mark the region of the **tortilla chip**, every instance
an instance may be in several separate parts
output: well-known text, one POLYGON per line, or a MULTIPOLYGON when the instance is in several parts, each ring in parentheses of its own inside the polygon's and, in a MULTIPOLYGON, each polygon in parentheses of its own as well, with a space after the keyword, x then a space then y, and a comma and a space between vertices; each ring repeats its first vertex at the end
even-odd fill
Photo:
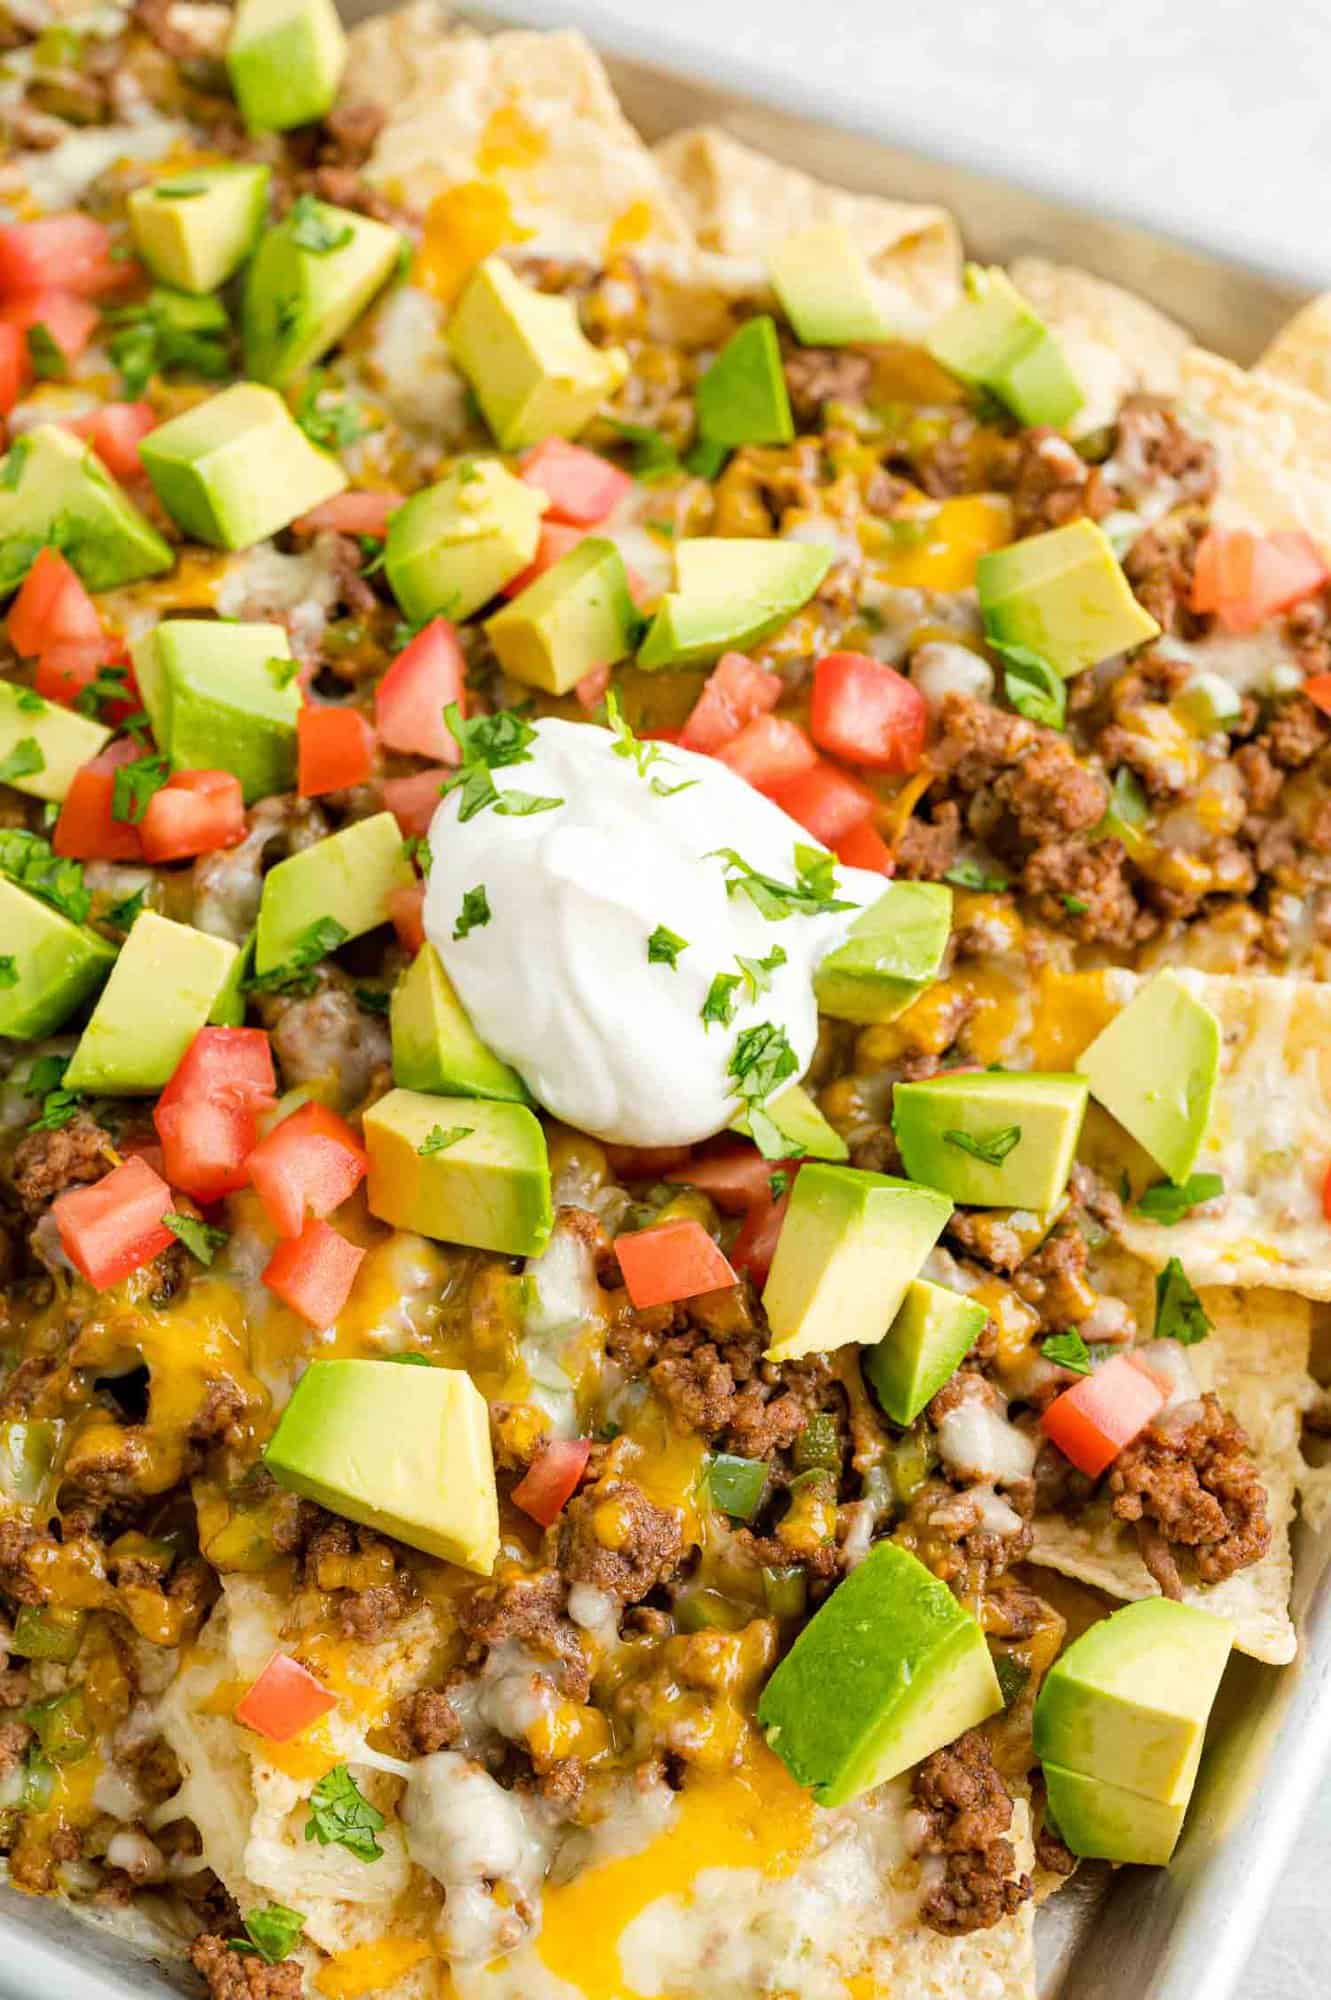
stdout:
POLYGON ((350 75, 391 111, 364 172, 371 183, 420 210, 449 188, 479 184, 500 194, 501 233, 487 248, 520 243, 529 251, 601 264, 618 246, 649 256, 658 251, 692 252, 691 233, 652 154, 621 112, 603 65, 584 37, 573 31, 440 34, 441 14, 426 0, 402 11, 374 17, 353 31, 350 75))
MULTIPOLYGON (((1270 1664, 1284 1664, 1295 1656, 1297 1641, 1289 1610, 1292 1570, 1289 1534, 1298 1466, 1301 1413, 1312 1392, 1307 1366, 1312 1314, 1308 1302, 1280 1292, 1226 1288, 1203 1292, 1203 1302, 1214 1331, 1188 1352, 1200 1389, 1213 1389, 1246 1431, 1266 1487, 1272 1538, 1267 1556, 1218 1585, 1185 1585, 1185 1601, 1233 1621, 1238 1649, 1270 1664)), ((1111 1519, 1107 1499, 1100 1499, 1073 1520, 1059 1515, 1037 1518, 1030 1560, 1128 1601, 1161 1593, 1137 1553, 1132 1529, 1111 1519)))
POLYGON ((675 133, 655 147, 655 155, 690 226, 699 251, 714 253, 745 273, 750 284, 760 275, 768 253, 789 235, 815 222, 836 221, 844 226, 857 243, 884 289, 884 304, 900 321, 903 331, 920 328, 954 301, 960 288, 961 248, 957 226, 948 211, 840 190, 752 150, 717 128, 699 127, 675 133))
POLYGON ((1221 479, 1211 512, 1224 525, 1249 527, 1261 532, 1304 530, 1325 548, 1331 548, 1331 404, 1305 388, 1263 372, 1248 373, 1227 360, 1195 347, 1182 357, 1180 394, 1184 403, 1206 427, 1219 452, 1221 479))
POLYGON ((1331 293, 1324 293, 1309 301, 1278 333, 1257 361, 1256 368, 1261 373, 1295 385, 1321 398, 1331 400, 1331 293))
POLYGON ((1314 1534, 1320 1535, 1331 1521, 1331 1463, 1311 1465, 1305 1462, 1300 1472, 1298 1481, 1301 1517, 1314 1534))
POLYGON ((1138 391, 1167 396, 1178 394, 1181 358, 1192 343, 1189 333, 1140 297, 1069 265, 1056 265, 1037 257, 1022 257, 1009 266, 1014 285, 1056 333, 1087 400, 1070 427, 1076 435, 1113 423, 1124 397, 1138 391))

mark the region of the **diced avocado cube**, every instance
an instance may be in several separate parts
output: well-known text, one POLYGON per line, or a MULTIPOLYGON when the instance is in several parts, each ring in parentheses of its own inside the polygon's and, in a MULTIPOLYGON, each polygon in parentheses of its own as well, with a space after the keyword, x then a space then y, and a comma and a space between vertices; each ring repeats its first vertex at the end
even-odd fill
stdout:
POLYGON ((909 1286, 900 1309, 883 1340, 865 1352, 861 1365, 885 1412, 897 1424, 909 1426, 952 1374, 978 1337, 988 1317, 985 1305, 926 1280, 916 1278, 909 1286))
POLYGON ((150 1094, 165 1086, 197 1030, 206 1023, 239 953, 236 944, 145 910, 137 917, 77 1046, 63 1081, 68 1090, 123 1095, 150 1094))
POLYGON ((465 1371, 448 1368, 413 1369, 376 1359, 318 1359, 311 1362, 296 1385, 263 1458, 268 1471, 283 1486, 344 1517, 480 1574, 490 1574, 498 1551, 498 1511, 487 1404, 465 1371))
MULTIPOLYGON (((847 1144, 826 1119, 808 1092, 798 1083, 794 1083, 767 1101, 762 1110, 789 1144, 791 1158, 805 1157, 837 1163, 845 1162, 850 1156, 847 1144)), ((732 1120, 731 1129, 751 1137, 751 1123, 746 1112, 742 1111, 732 1120)))
POLYGON ((1065 426, 1082 406, 1085 397, 1057 339, 1000 268, 968 265, 964 275, 964 296, 933 326, 925 345, 939 364, 964 382, 985 387, 1027 425, 1065 426))
POLYGON ((17 683, 0 680, 0 782, 36 798, 53 801, 62 801, 78 768, 97 755, 111 737, 109 729, 64 706, 44 699, 17 683))
POLYGON ((1050 1209, 1062 1198, 1071 1168, 1088 1095, 1086 1078, 1065 1073, 947 1072, 916 1083, 897 1083, 893 1093, 893 1127, 907 1173, 965 1205, 1050 1209))
POLYGON ((87 587, 94 591, 106 590, 170 570, 175 560, 170 546, 132 504, 89 446, 66 429, 53 424, 36 426, 14 441, 0 465, 0 598, 19 585, 43 543, 56 542, 87 587))
POLYGON ((389 520, 385 549, 385 568, 392 591, 406 616, 418 624, 440 613, 454 619, 465 618, 493 598, 502 586, 527 567, 535 554, 546 497, 491 459, 460 460, 439 482, 412 496, 389 520))
POLYGON ((416 1092, 467 1096, 530 1103, 529 1095, 520 1076, 487 1048, 477 1035, 433 946, 425 943, 394 989, 390 1005, 393 1073, 396 1084, 416 1092))
POLYGON ((244 1024, 247 1008, 246 983, 253 974, 254 934, 252 930, 239 949, 238 954, 218 994, 208 1018, 208 1025, 239 1026, 244 1024))
POLYGON ((1187 1800, 1171 1804, 1149 1799, 1107 1780, 1070 1771, 1050 1762, 1042 1766, 1050 1817, 1066 1845, 1081 1858, 1106 1859, 1124 1863, 1164 1866, 1171 1860, 1186 1816, 1187 1800))
POLYGON ((772 1336, 768 1359, 784 1360, 857 1342, 877 1343, 890 1325, 909 1286, 940 1235, 951 1212, 951 1201, 932 1188, 846 1166, 815 1163, 802 1168, 795 1182, 762 1299, 772 1336))
POLYGON ((1206 1138, 1219 1075, 1222 1035, 1218 1017, 1177 971, 1167 969, 1145 983, 1083 1052, 1077 1065, 1097 1099, 1176 1183, 1187 1180, 1206 1138))
POLYGON ((1175 712, 1200 735, 1209 735, 1227 728, 1237 720, 1242 711, 1243 699, 1238 689, 1220 675, 1206 670, 1193 674, 1173 698, 1171 705, 1175 712))
POLYGON ((238 0, 226 52, 226 65, 241 113, 250 130, 285 130, 321 119, 335 102, 346 62, 347 42, 333 0, 238 0))
POLYGON ((1128 1605, 1090 1626, 1056 1661, 1041 1686, 1033 1717, 1034 1747, 1039 1758, 1092 1778, 1105 1778, 1135 1794, 1166 1804, 1186 1804, 1191 1792, 1207 1720, 1231 1651, 1233 1627, 1222 1619, 1166 1598, 1150 1598, 1128 1605))
POLYGON ((616 545, 605 538, 586 537, 486 622, 486 633, 504 670, 516 679, 555 694, 564 693, 596 667, 616 664, 632 649, 639 626, 622 556, 616 545))
POLYGON ((127 205, 132 237, 141 259, 161 282, 190 294, 211 294, 229 279, 251 253, 266 217, 270 167, 261 163, 231 162, 172 173, 130 194, 127 205))
POLYGON ((384 812, 350 824, 280 862, 264 877, 255 938, 255 970, 262 976, 286 964, 312 925, 327 917, 342 926, 346 939, 357 937, 390 920, 389 900, 394 890, 411 887, 416 879, 393 814, 384 812))
POLYGON ((293 671, 289 677, 272 661, 292 661, 287 632, 279 625, 170 618, 149 632, 132 646, 135 674, 158 744, 177 769, 221 769, 239 778, 246 802, 291 789, 295 781, 297 720, 302 697, 293 671))
POLYGON ((140 442, 143 464, 163 505, 189 536, 208 545, 235 550, 257 543, 347 487, 347 476, 337 461, 311 444, 275 390, 241 381, 160 426, 140 442))
POLYGON ((981 1626, 915 1556, 891 1541, 879 1541, 844 1578, 806 1624, 762 1691, 757 1714, 771 1748, 822 1807, 844 1804, 911 1767, 1003 1707, 1002 1697, 981 1626))
POLYGON ((116 949, 92 930, 77 924, 4 878, 0 882, 0 1037, 37 1039, 52 1033, 102 985, 116 959, 116 949))
POLYGON ((744 323, 728 341, 698 381, 695 394, 699 430, 704 438, 729 446, 784 444, 794 439, 794 428, 775 325, 770 315, 760 315, 744 323))
POLYGON ((513 451, 551 436, 576 436, 627 377, 629 359, 622 348, 597 349, 583 334, 572 300, 539 292, 522 281, 501 257, 491 256, 477 268, 462 291, 447 329, 453 357, 474 392, 500 449, 513 451))
POLYGON ((1064 679, 1159 635, 1160 627, 1136 600, 1107 537, 1097 523, 1082 519, 980 556, 976 568, 976 585, 987 637, 997 647, 1022 646, 1034 652, 1064 679))
POLYGON ((281 223, 266 231, 246 275, 242 323, 246 372, 257 381, 280 387, 321 358, 340 339, 394 272, 403 241, 396 229, 357 213, 306 197, 297 201, 281 223))
POLYGON ((845 942, 822 959, 815 973, 815 992, 820 1010, 834 1018, 861 1023, 879 1023, 894 1020, 936 979, 951 930, 952 894, 944 884, 895 882, 855 920, 845 942))
POLYGON ((881 343, 900 338, 900 329, 886 312, 868 262, 844 225, 818 222, 786 238, 768 258, 770 279, 786 316, 801 342, 810 346, 835 346, 858 342, 881 343))
POLYGON ((363 1128, 369 1160, 368 1201, 371 1212, 387 1223, 444 1241, 519 1256, 538 1256, 548 1243, 552 1226, 551 1184, 545 1137, 539 1121, 526 1105, 467 1097, 436 1096, 396 1088, 365 1113, 363 1128))
POLYGON ((676 590, 663 598, 639 651, 636 664, 644 669, 709 663, 729 649, 743 649, 777 629, 809 600, 831 567, 832 553, 826 546, 775 539, 714 537, 686 540, 676 546, 676 590))

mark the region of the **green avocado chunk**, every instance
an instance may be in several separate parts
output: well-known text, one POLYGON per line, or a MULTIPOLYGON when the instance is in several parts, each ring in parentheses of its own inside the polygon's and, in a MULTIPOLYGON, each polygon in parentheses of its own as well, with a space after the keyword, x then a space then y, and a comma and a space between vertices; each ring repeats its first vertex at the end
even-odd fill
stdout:
POLYGON ((239 949, 238 954, 218 994, 208 1018, 208 1025, 240 1026, 244 1024, 247 1010, 247 983, 253 972, 254 946, 254 933, 252 930, 239 949))
POLYGON ((1206 1136, 1219 1075, 1222 1035, 1217 1015, 1193 992, 1186 975, 1167 969, 1148 981, 1083 1052, 1076 1065, 1096 1098, 1176 1183, 1185 1181, 1194 1167, 1206 1136))
POLYGON ((584 429, 603 401, 624 382, 629 367, 623 348, 598 349, 583 334, 572 300, 542 293, 522 281, 501 257, 491 256, 474 271, 459 298, 447 330, 455 362, 471 386, 499 447, 512 452, 551 436, 572 437, 584 429))
POLYGON ((283 399, 273 389, 241 381, 163 424, 142 440, 139 453, 161 502, 189 537, 209 545, 234 550, 252 546, 347 487, 347 475, 335 459, 315 447, 296 423, 283 399))
POLYGON ((270 167, 261 163, 233 162, 178 171, 130 193, 127 205, 132 238, 142 260, 161 282, 192 295, 213 293, 230 278, 251 253, 266 216, 270 167))
POLYGON ((893 1127, 907 1173, 965 1205, 1050 1210, 1061 1199, 1068 1181, 1088 1095, 1087 1079, 1066 1073, 947 1072, 919 1082, 897 1084, 893 1093, 893 1127))
POLYGON ((909 1425, 952 1374, 974 1343, 986 1321, 987 1309, 977 1301, 926 1280, 916 1278, 908 1288, 902 1306, 883 1340, 862 1355, 862 1369, 888 1416, 898 1425, 909 1425))
POLYGON ((1002 1697, 984 1636, 977 1622, 915 1556, 891 1541, 879 1541, 834 1590, 805 1626, 762 1690, 757 1715, 771 1748, 822 1807, 839 1806, 901 1773, 1002 1708, 1002 1697))
POLYGON ((536 552, 546 497, 510 473, 495 459, 462 459, 440 481, 413 495, 390 519, 385 546, 385 568, 391 588, 406 617, 419 624, 440 613, 457 620, 468 617, 529 565, 536 552))
POLYGON ((333 0, 237 0, 225 59, 233 90, 247 126, 253 131, 289 129, 321 119, 334 103, 346 64, 347 42, 333 0))
POLYGON ((0 882, 0 1037, 38 1039, 56 1031, 104 983, 117 956, 115 948, 91 929, 77 924, 4 878, 0 882))
POLYGON ((1056 1661, 1041 1687, 1033 1717, 1034 1747, 1046 1770, 1052 1807, 1062 1835, 1074 1852, 1117 1860, 1168 1861, 1194 1787, 1208 1718, 1230 1653, 1234 1631, 1228 1622, 1184 1604, 1159 1597, 1126 1606, 1088 1628, 1056 1661))
POLYGON ((834 1018, 865 1024, 888 1022, 900 1015, 936 979, 951 930, 952 894, 944 884, 895 882, 855 920, 845 942, 822 959, 815 973, 815 992, 820 1010, 834 1018))
POLYGON ((43 544, 58 546, 90 591, 103 591, 170 570, 175 560, 170 546, 132 504, 87 444, 58 425, 36 425, 16 440, 0 463, 0 599, 18 586, 43 544))
POLYGON ((1096 522, 1082 519, 980 556, 976 570, 976 585, 987 638, 997 648, 1025 647, 1065 679, 1159 635, 1160 627, 1135 599, 1110 542, 1096 522))
POLYGON ((503 669, 515 679, 557 695, 566 692, 595 667, 613 665, 631 652, 639 627, 622 555, 612 540, 591 536, 584 538, 485 624, 486 634, 503 669))
POLYGON ((14 682, 0 681, 0 782, 31 796, 56 803, 64 798, 78 768, 97 755, 111 737, 109 729, 14 682))
POLYGON ((940 365, 966 383, 987 388, 1026 425, 1065 426, 1083 405, 1084 394, 1055 336, 1021 295, 1001 268, 970 265, 964 271, 964 296, 931 330, 925 345, 940 365))
POLYGON ((951 1201, 932 1188, 846 1166, 816 1163, 803 1167, 795 1182, 762 1298, 772 1336, 768 1359, 784 1360, 857 1342, 879 1342, 951 1213, 951 1201))
POLYGON ((290 963, 311 927, 324 918, 340 924, 345 942, 390 921, 389 900, 394 890, 411 887, 416 879, 395 818, 387 811, 350 824, 275 865, 264 878, 255 937, 255 970, 260 977, 290 963))
POLYGON ((135 675, 157 741, 176 769, 221 769, 240 779, 246 803, 293 788, 296 769, 296 729, 301 700, 286 630, 279 625, 189 619, 164 620, 132 646, 135 675), (282 661, 291 662, 291 676, 284 676, 282 661))
POLYGON ((899 338, 901 331, 884 308, 869 264, 847 229, 839 223, 816 223, 787 237, 769 257, 769 274, 785 315, 802 343, 809 346, 836 346, 854 343, 880 344, 899 338))
POLYGON ((150 1094, 165 1086, 197 1030, 206 1023, 239 953, 236 944, 144 910, 137 918, 76 1047, 63 1081, 66 1089, 119 1095, 150 1094))
POLYGON ((663 599, 639 651, 636 664, 643 670, 710 663, 729 649, 742 649, 773 632, 809 600, 831 567, 832 551, 825 546, 774 539, 709 537, 683 541, 676 546, 676 590, 663 599))
POLYGON ((320 359, 344 334, 394 272, 403 240, 395 229, 356 212, 307 197, 298 200, 280 223, 265 232, 246 275, 242 327, 246 372, 256 380, 279 388, 320 359))
MULTIPOLYGON (((793 1083, 766 1102, 762 1110, 789 1145, 791 1158, 805 1157, 837 1163, 848 1161, 850 1151, 845 1141, 829 1123, 807 1091, 798 1083, 793 1083)), ((751 1137, 751 1125, 747 1112, 741 1111, 732 1121, 730 1129, 751 1137)))
POLYGON ((396 985, 389 1005, 394 1082, 410 1091, 531 1103, 522 1078, 488 1049, 477 1035, 433 946, 426 942, 396 985))
POLYGON ((342 1516, 480 1574, 490 1574, 498 1548, 498 1511, 487 1403, 464 1371, 450 1368, 409 1369, 386 1359, 315 1359, 300 1378, 263 1456, 266 1468, 280 1484, 342 1516))
POLYGON ((519 1256, 538 1256, 549 1241, 553 1220, 550 1173, 544 1132, 538 1119, 526 1105, 467 1097, 439 1096, 398 1088, 376 1102, 364 1116, 363 1127, 369 1162, 367 1205, 382 1221, 444 1241, 519 1256))
POLYGON ((770 315, 759 315, 744 323, 731 337, 698 381, 695 394, 699 429, 703 437, 727 446, 787 444, 795 434, 775 324, 770 315))

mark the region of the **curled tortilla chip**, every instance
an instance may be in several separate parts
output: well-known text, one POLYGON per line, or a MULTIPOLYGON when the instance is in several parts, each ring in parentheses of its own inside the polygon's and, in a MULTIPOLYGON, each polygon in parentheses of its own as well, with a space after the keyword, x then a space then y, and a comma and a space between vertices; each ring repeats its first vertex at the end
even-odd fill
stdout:
POLYGON ((1312 299, 1283 326, 1257 361, 1256 369, 1263 374, 1290 383, 1324 399, 1331 400, 1331 293, 1323 293, 1312 299))
MULTIPOLYGON (((1301 1415, 1313 1391, 1307 1367, 1312 1311, 1307 1301, 1276 1291, 1221 1288, 1201 1293, 1213 1331, 1187 1354, 1201 1390, 1213 1389, 1244 1428, 1267 1491, 1271 1544, 1266 1557, 1216 1585, 1185 1584, 1185 1601, 1233 1621, 1238 1649, 1268 1663, 1283 1664, 1294 1658, 1298 1643, 1289 1610, 1292 1576, 1290 1532, 1298 1470, 1301 1415)), ((1058 1515, 1036 1517, 1030 1560, 1129 1602, 1161 1593, 1137 1552, 1132 1528, 1112 1519, 1107 1498, 1099 1498, 1075 1518, 1058 1515)))
POLYGON ((1185 409, 1201 422, 1218 449, 1221 481, 1212 506, 1213 517, 1224 525, 1248 527, 1260 532, 1303 530, 1325 549, 1331 549, 1331 404, 1306 388, 1263 371, 1248 373, 1228 360, 1193 347, 1182 356, 1180 394, 1185 409))
POLYGON ((1009 268, 1013 283, 1056 334, 1087 399, 1070 427, 1076 435, 1113 423, 1124 397, 1138 391, 1170 397, 1178 392, 1181 359, 1192 343, 1188 332, 1140 297, 1079 269, 1031 256, 1017 259, 1009 268))

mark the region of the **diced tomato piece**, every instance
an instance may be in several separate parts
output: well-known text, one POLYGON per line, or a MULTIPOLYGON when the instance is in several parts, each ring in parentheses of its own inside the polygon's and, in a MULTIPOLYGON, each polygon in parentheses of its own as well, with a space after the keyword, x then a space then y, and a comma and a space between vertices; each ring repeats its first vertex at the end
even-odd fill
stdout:
POLYGON ((276 1742, 287 1742, 337 1705, 336 1698, 302 1665, 288 1654, 276 1652, 234 1709, 234 1720, 256 1733, 276 1742))
POLYGON ((327 530, 354 536, 366 536, 377 539, 385 538, 389 518, 403 503, 403 496, 395 491, 349 491, 336 495, 300 516, 290 525, 297 535, 310 536, 327 530))
POLYGON ((99 322, 98 310, 84 299, 63 289, 18 293, 0 304, 0 322, 15 327, 26 337, 35 326, 43 326, 68 364, 76 360, 90 342, 99 322))
POLYGON ((819 759, 814 767, 784 781, 763 786, 768 796, 819 840, 829 846, 869 820, 876 802, 873 794, 862 783, 827 760, 819 759))
POLYGON ((1251 631, 1321 587, 1331 574, 1325 559, 1309 536, 1298 531, 1284 531, 1262 537, 1249 530, 1211 527, 1197 551, 1190 605, 1195 612, 1212 612, 1223 629, 1236 633, 1251 631))
POLYGON ((453 774, 448 768, 433 768, 403 777, 384 780, 382 788, 384 804, 394 815, 405 838, 419 838, 426 835, 440 800, 442 786, 453 774))
POLYGON ((772 1177, 781 1171, 789 1184, 791 1167, 789 1162, 769 1161, 754 1146, 734 1146, 693 1160, 665 1174, 667 1180, 692 1186, 707 1194, 719 1209, 728 1214, 744 1214, 756 1206, 772 1205, 772 1177))
POLYGON ((1117 1354, 1063 1392, 1048 1405, 1041 1418, 1041 1427, 1068 1460, 1088 1477, 1097 1478, 1125 1446, 1129 1444, 1155 1416, 1166 1401, 1166 1391, 1155 1374, 1126 1355, 1117 1354))
POLYGON ((838 858, 845 865, 880 873, 886 876, 894 875, 895 861, 890 849, 870 822, 865 820, 831 843, 838 858))
POLYGON ((580 706, 587 711, 593 711, 603 699, 610 684, 613 668, 607 664, 592 669, 575 683, 573 692, 580 706))
POLYGON ((332 1213, 356 1189, 367 1170, 367 1157, 350 1126, 329 1108, 309 1101, 276 1125, 249 1155, 249 1174, 271 1223, 282 1237, 299 1238, 308 1218, 322 1219, 332 1213))
POLYGON ((886 771, 905 773, 916 769, 923 755, 928 712, 920 690, 893 668, 867 655, 840 651, 822 657, 815 666, 810 722, 813 739, 820 747, 848 761, 886 771))
POLYGON ((735 1271, 699 1221, 691 1218, 678 1218, 617 1237, 615 1250, 632 1304, 640 1310, 731 1286, 736 1282, 735 1271))
POLYGON ((1331 714, 1331 672, 1309 677, 1304 681, 1301 692, 1323 713, 1331 714))
MULTIPOLYGON (((767 1279, 789 1203, 789 1191, 774 1200, 770 1196, 754 1205, 748 1212, 730 1248, 730 1258, 736 1269, 747 1273, 755 1285, 761 1287, 767 1279)), ((794 1169, 785 1168, 793 1177, 794 1169)))
POLYGON ((333 1324, 346 1303, 365 1252, 322 1220, 310 1219, 298 1236, 278 1244, 262 1274, 263 1282, 290 1307, 320 1331, 333 1324))
POLYGON ((548 496, 550 518, 584 527, 604 520, 633 489, 633 478, 596 453, 560 438, 550 437, 524 453, 520 461, 520 479, 548 496))
POLYGON ((147 1263, 176 1240, 161 1218, 172 1208, 172 1193, 166 1182, 141 1158, 128 1159, 92 1185, 65 1190, 52 1204, 61 1245, 70 1261, 97 1290, 105 1290, 147 1263))
POLYGON ((215 1101, 260 1108, 268 1106, 276 1097, 276 1079, 268 1034, 263 1029, 215 1025, 198 1029, 159 1097, 159 1105, 188 1101, 196 1095, 215 1101))
POLYGON ((58 288, 87 298, 119 289, 138 275, 138 266, 131 260, 113 258, 111 233, 107 226, 82 213, 72 212, 32 222, 0 226, 0 296, 58 288))
POLYGON ((526 588, 585 537, 585 530, 556 522, 546 522, 542 526, 535 556, 530 564, 501 588, 501 596, 513 598, 526 588))
POLYGON ((98 756, 75 772, 50 838, 57 855, 82 860, 144 860, 139 825, 114 818, 113 811, 115 769, 136 759, 142 751, 126 737, 110 744, 98 756))
POLYGON ((702 691, 678 738, 682 746, 706 754, 714 754, 738 735, 745 725, 770 711, 779 702, 783 689, 779 677, 755 664, 741 652, 724 653, 708 676, 702 691))
POLYGON ((149 800, 138 828, 145 858, 152 863, 164 863, 191 858, 235 845, 245 837, 246 825, 242 788, 238 779, 230 772, 218 770, 192 770, 175 773, 149 800))
POLYGON ((7 416, 21 398, 33 375, 32 365, 24 333, 16 327, 0 323, 0 417, 7 416))
POLYGON ((766 791, 772 786, 814 769, 819 761, 817 753, 804 730, 794 722, 767 714, 747 723, 739 734, 715 752, 716 758, 760 790, 766 791))
POLYGON ((627 1182, 657 1180, 686 1163, 690 1155, 690 1148, 681 1146, 653 1148, 637 1147, 609 1143, 605 1148, 607 1159, 617 1179, 627 1182))
POLYGON ((444 719, 444 707, 455 702, 465 715, 465 662, 454 626, 442 616, 432 619, 395 659, 379 683, 375 695, 376 720, 380 740, 389 748, 430 758, 454 766, 459 760, 460 750, 444 719))
POLYGON ((521 1480, 513 1487, 511 1497, 515 1504, 543 1527, 551 1526, 576 1488, 585 1470, 591 1450, 591 1439, 553 1440, 545 1444, 521 1480))
POLYGON ((204 1202, 211 1201, 250 1184, 246 1161, 257 1142, 257 1116, 275 1103, 276 1083, 269 1040, 264 1030, 206 1025, 194 1037, 155 1106, 152 1118, 162 1142, 164 1170, 169 1181, 204 1202))
POLYGON ((297 720, 299 797, 308 798, 364 783, 373 768, 375 733, 362 713, 349 707, 306 704, 299 712, 297 720))
MULTIPOLYGON (((34 675, 34 690, 46 699, 75 707, 79 695, 104 667, 122 662, 123 656, 119 642, 108 635, 99 640, 57 644, 46 649, 39 657, 34 675)), ((99 708, 99 719, 113 726, 140 705, 132 696, 131 685, 127 676, 125 699, 104 701, 99 708)))
POLYGON ((157 425, 157 416, 149 402, 110 402, 87 416, 69 421, 68 428, 87 440, 112 476, 121 480, 138 476, 143 470, 139 447, 141 440, 157 425))
POLYGON ((399 942, 406 951, 413 955, 421 949, 425 940, 423 924, 423 907, 425 888, 423 882, 393 890, 388 897, 389 914, 399 942))
POLYGON ((6 625, 10 644, 21 657, 35 657, 50 647, 70 643, 103 642, 105 637, 95 603, 67 559, 55 548, 45 547, 39 551, 10 608, 6 625))

